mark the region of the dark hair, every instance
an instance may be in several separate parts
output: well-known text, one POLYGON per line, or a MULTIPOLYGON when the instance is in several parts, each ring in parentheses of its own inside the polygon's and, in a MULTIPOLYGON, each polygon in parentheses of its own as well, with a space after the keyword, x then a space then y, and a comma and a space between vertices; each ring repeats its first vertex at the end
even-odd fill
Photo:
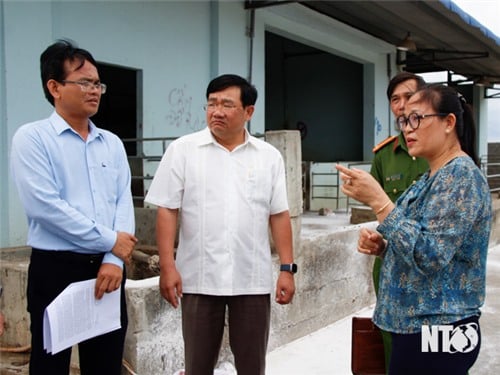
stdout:
POLYGON ((66 61, 77 61, 81 64, 76 68, 79 69, 84 65, 85 61, 89 61, 92 65, 97 66, 97 64, 90 52, 77 47, 75 43, 66 39, 59 39, 53 44, 46 48, 46 50, 40 55, 40 65, 42 84, 46 99, 54 106, 54 100, 47 87, 47 82, 52 79, 59 82, 65 79, 67 73, 64 65, 66 61))
POLYGON ((423 78, 415 74, 408 72, 401 72, 392 78, 390 81, 386 91, 387 97, 390 100, 394 90, 399 84, 408 80, 415 80, 417 84, 417 90, 418 90, 425 86, 425 82, 423 78))
POLYGON ((257 92, 256 88, 245 79, 237 75, 230 74, 226 74, 215 78, 209 83, 206 92, 206 97, 208 100, 209 94, 223 90, 229 87, 235 86, 240 88, 240 99, 244 108, 250 105, 254 105, 257 99, 257 92))
POLYGON ((468 154, 479 167, 480 163, 477 153, 476 144, 476 128, 472 108, 466 102, 464 97, 454 89, 448 86, 440 84, 432 84, 426 86, 419 91, 420 97, 419 101, 427 102, 431 104, 434 110, 438 113, 453 113, 456 117, 456 124, 455 128, 462 150, 468 154))

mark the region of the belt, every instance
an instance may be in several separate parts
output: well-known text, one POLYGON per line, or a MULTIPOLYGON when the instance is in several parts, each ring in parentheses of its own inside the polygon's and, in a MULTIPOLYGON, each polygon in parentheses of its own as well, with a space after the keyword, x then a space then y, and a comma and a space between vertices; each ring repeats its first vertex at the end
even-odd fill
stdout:
POLYGON ((45 250, 36 248, 32 248, 32 256, 38 257, 49 258, 56 260, 84 263, 101 263, 105 253, 92 254, 78 253, 73 251, 59 250, 45 250))

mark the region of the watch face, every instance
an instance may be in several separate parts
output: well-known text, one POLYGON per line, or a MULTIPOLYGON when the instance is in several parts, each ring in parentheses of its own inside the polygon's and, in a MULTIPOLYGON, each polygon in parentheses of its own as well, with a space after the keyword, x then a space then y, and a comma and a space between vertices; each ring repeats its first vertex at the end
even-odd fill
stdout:
POLYGON ((287 271, 292 273, 296 273, 297 271, 297 266, 294 262, 293 264, 282 264, 280 267, 280 271, 287 271))

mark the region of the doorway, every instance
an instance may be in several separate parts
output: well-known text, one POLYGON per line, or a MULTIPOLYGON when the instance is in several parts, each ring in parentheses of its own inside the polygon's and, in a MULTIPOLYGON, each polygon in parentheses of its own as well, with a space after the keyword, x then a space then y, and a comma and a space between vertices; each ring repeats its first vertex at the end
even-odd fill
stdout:
POLYGON ((278 130, 285 129, 301 131, 303 161, 326 162, 352 160, 363 160, 363 120, 364 116, 363 95, 363 81, 364 73, 362 64, 304 44, 267 31, 265 37, 266 49, 265 72, 266 87, 265 100, 265 112, 266 130, 278 130))
MULTIPOLYGON (((101 81, 107 85, 107 89, 106 94, 102 95, 99 110, 92 118, 92 121, 99 127, 110 131, 117 135, 121 140, 130 139, 137 139, 142 137, 142 100, 141 71, 139 70, 103 63, 98 63, 97 66, 101 81)), ((136 206, 143 206, 142 198, 144 194, 142 157, 142 143, 134 141, 125 141, 124 143, 132 175, 132 192, 136 206)))
MULTIPOLYGON (((101 81, 107 85, 107 89, 106 94, 102 95, 99 110, 91 119, 98 127, 109 130, 122 139, 131 138, 137 138, 140 124, 137 114, 137 82, 138 70, 111 65, 102 63, 98 63, 98 69, 101 81)), ((127 155, 132 156, 137 155, 137 145, 133 142, 128 142, 125 145, 127 151, 127 155)))

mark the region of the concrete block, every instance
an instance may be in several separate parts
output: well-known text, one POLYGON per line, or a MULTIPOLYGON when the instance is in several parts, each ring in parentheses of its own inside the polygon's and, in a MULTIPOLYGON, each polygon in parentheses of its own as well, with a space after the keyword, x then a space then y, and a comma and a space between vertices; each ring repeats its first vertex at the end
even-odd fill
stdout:
POLYGON ((0 282, 3 288, 3 293, 0 299, 0 310, 4 315, 6 324, 4 333, 0 338, 0 346, 4 347, 17 348, 28 346, 31 342, 31 336, 29 328, 30 324, 30 320, 26 304, 27 274, 29 259, 31 252, 31 247, 16 247, 12 248, 2 248, 0 252, 1 265, 0 270, 0 282))
POLYGON ((136 229, 135 234, 138 239, 138 245, 156 245, 156 218, 157 208, 148 208, 134 207, 135 215, 136 229))
POLYGON ((375 214, 371 208, 367 206, 352 206, 351 209, 351 218, 350 223, 353 224, 358 224, 372 221, 376 221, 377 219, 375 214))
POLYGON ((287 189, 290 213, 292 217, 299 216, 303 211, 302 177, 302 162, 301 145, 300 132, 296 130, 281 130, 277 131, 267 131, 265 134, 265 140, 277 148, 282 154, 284 160, 287 183, 287 189))
POLYGON ((124 354, 124 358, 138 374, 170 374, 184 367, 184 358, 182 338, 180 309, 174 309, 163 299, 159 292, 159 276, 142 280, 127 280, 126 284, 129 324, 127 332, 124 354))
MULTIPOLYGON (((330 225, 324 223, 327 217, 303 218, 303 229, 300 252, 296 260, 299 270, 295 277, 297 291, 292 304, 288 306, 273 305, 269 350, 273 349, 334 322, 368 305, 374 303, 375 299, 371 279, 371 274, 373 258, 357 253, 355 245, 357 241, 360 227, 352 226, 348 229, 338 227, 338 218, 330 218, 330 225)), ((372 222, 364 226, 374 226, 372 222)))

